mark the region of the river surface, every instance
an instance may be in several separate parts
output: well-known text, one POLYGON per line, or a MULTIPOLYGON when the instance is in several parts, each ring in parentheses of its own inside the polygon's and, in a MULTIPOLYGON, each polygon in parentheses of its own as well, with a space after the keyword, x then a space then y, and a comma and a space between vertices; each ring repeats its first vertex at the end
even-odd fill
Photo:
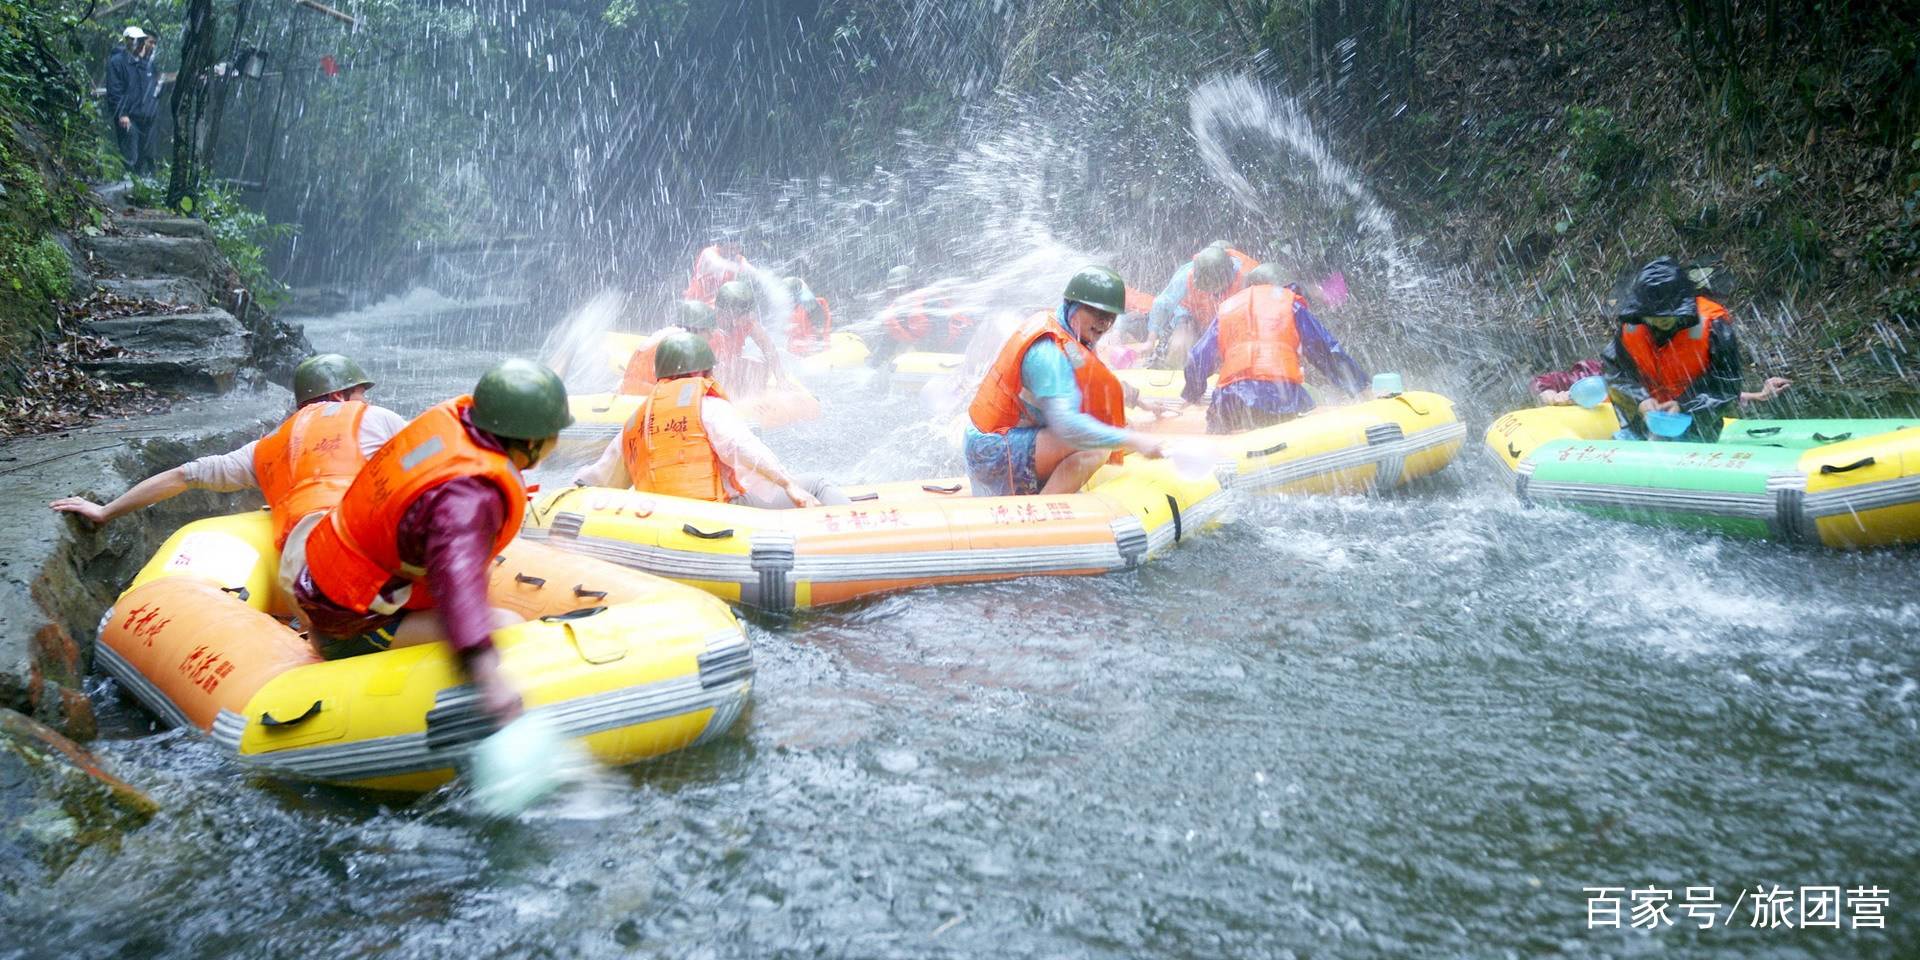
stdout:
MULTIPOLYGON (((748 618, 758 671, 753 708, 720 743, 607 776, 516 822, 486 822, 454 790, 412 800, 258 779, 100 687, 108 760, 166 808, 114 854, 95 847, 49 889, 7 904, 0 957, 264 957, 1915 957, 1920 935, 1920 553, 1850 554, 1714 538, 1519 508, 1478 446, 1489 410, 1470 410, 1468 449, 1439 478, 1393 496, 1242 500, 1224 525, 1160 561, 1123 575, 932 589, 788 619, 748 618), (1754 928, 1755 886, 1886 888, 1886 930, 1754 928), (1674 905, 1659 929, 1589 929, 1590 887, 1655 888, 1718 902, 1710 930, 1674 905)), ((314 344, 371 360, 381 401, 408 413, 466 387, 501 352, 535 355, 546 323, 511 305, 476 308, 421 295, 308 325, 314 344)), ((768 436, 796 466, 865 482, 959 471, 958 455, 913 398, 881 398, 857 374, 816 385, 827 419, 768 436)))

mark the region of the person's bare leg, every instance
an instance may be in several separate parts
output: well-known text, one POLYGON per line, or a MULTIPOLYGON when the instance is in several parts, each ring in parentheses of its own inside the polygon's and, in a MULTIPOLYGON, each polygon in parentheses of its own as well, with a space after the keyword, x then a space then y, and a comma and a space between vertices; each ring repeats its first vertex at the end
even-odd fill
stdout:
MULTIPOLYGON (((444 622, 436 610, 423 610, 408 613, 400 622, 394 633, 392 646, 396 648, 442 641, 448 639, 444 622)), ((523 622, 522 618, 513 612, 500 608, 489 608, 490 630, 496 630, 523 622)))
POLYGON ((1107 460, 1108 454, 1104 451, 1078 451, 1060 461, 1052 473, 1048 476, 1040 492, 1047 495, 1079 492, 1089 480, 1107 460))

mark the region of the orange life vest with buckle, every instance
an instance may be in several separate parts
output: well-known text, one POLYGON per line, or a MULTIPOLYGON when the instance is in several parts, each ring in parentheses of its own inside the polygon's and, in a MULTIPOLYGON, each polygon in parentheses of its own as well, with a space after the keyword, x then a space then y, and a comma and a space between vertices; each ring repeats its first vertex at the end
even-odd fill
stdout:
POLYGON ((620 440, 623 459, 635 488, 664 495, 716 502, 727 500, 726 488, 740 489, 731 470, 719 459, 706 433, 702 416, 703 401, 710 396, 725 399, 725 395, 710 377, 683 377, 660 381, 623 428, 620 440))
POLYGON ((1219 385, 1223 387, 1241 380, 1285 381, 1297 384, 1303 382, 1299 353, 1300 336, 1295 321, 1296 296, 1290 291, 1272 285, 1259 285, 1243 291, 1224 302, 1220 308, 1218 336, 1221 359, 1219 385))
POLYGON ((825 298, 815 297, 821 322, 817 329, 811 324, 811 312, 805 304, 796 304, 790 316, 787 343, 788 350, 797 355, 811 354, 824 348, 828 343, 832 328, 832 314, 825 298))
POLYGON ((362 401, 311 402, 293 413, 277 429, 256 443, 253 458, 254 474, 270 509, 275 532, 275 547, 283 546, 294 526, 309 513, 328 510, 339 502, 367 459, 360 450, 359 428, 368 405, 362 401))
POLYGON ((397 579, 414 581, 405 608, 424 609, 435 606, 425 584, 426 571, 402 560, 397 541, 401 521, 415 501, 428 490, 460 477, 482 477, 500 488, 508 512, 492 547, 496 555, 517 535, 524 515, 527 495, 520 472, 504 453, 483 448, 470 438, 462 418, 474 401, 463 395, 430 408, 406 426, 370 458, 329 515, 312 530, 307 547, 308 568, 315 586, 333 602, 358 612, 366 612, 388 584, 397 579))
POLYGON ((1179 303, 1191 316, 1190 325, 1197 335, 1215 320, 1223 302, 1243 290, 1245 275, 1258 265, 1252 258, 1237 250, 1229 248, 1225 251, 1235 264, 1235 271, 1224 290, 1214 293, 1202 291, 1195 282, 1192 271, 1188 273, 1186 294, 1179 303))
MULTIPOLYGON (((1042 311, 1029 318, 1002 346, 970 406, 969 415, 974 427, 984 433, 1002 434, 1021 424, 1023 418, 1021 369, 1026 352, 1036 341, 1047 337, 1057 343, 1075 369, 1076 381, 1082 396, 1081 410, 1112 427, 1126 426, 1124 390, 1118 378, 1098 357, 1063 328, 1052 313, 1042 311)), ((1115 449, 1109 462, 1120 463, 1125 454, 1115 449)))
POLYGON ((622 381, 618 389, 619 393, 629 395, 645 395, 649 393, 656 379, 654 373, 654 362, 659 340, 651 337, 647 345, 635 350, 625 366, 622 381))
POLYGON ((1709 367, 1711 330, 1715 323, 1731 322, 1729 314, 1721 305, 1703 297, 1696 297, 1696 308, 1699 321, 1690 328, 1676 332, 1665 344, 1656 345, 1650 328, 1644 323, 1625 324, 1620 333, 1621 343, 1638 369, 1641 381, 1652 397, 1663 402, 1678 401, 1709 367))

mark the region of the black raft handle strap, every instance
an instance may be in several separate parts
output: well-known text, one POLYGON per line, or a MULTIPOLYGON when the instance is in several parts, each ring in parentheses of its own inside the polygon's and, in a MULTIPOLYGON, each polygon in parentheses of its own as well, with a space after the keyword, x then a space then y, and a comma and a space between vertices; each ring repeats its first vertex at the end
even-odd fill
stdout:
POLYGON ((1750 437, 1763 437, 1776 435, 1781 432, 1782 428, 1778 426, 1763 428, 1749 428, 1745 430, 1746 435, 1750 437))
POLYGON ((726 539, 734 536, 734 530, 730 528, 719 530, 711 533, 702 531, 689 523, 683 525, 682 529, 685 534, 701 539, 712 540, 726 539))
POLYGON ((316 700, 303 712, 299 715, 286 720, 276 719, 271 712, 263 712, 259 721, 261 725, 268 727, 290 727, 303 723, 321 712, 323 705, 322 701, 316 700))
POLYGON ((1266 448, 1255 450, 1249 450, 1246 454, 1247 457, 1259 457, 1271 455, 1286 450, 1288 446, 1288 442, 1281 442, 1272 446, 1266 448))
POLYGON ((1810 435, 1812 440, 1821 443, 1833 443, 1843 441, 1850 439, 1852 435, 1851 431, 1829 436, 1816 432, 1810 435))
POLYGON ((1506 446, 1508 455, 1517 460, 1523 456, 1523 451, 1520 450, 1513 444, 1509 441, 1506 446))
POLYGON ((608 596, 608 592, 603 590, 590 590, 585 588, 583 584, 576 584, 572 591, 577 598, 590 598, 598 600, 604 600, 608 596))
POLYGON ((222 591, 233 595, 239 600, 244 603, 250 601, 250 591, 246 586, 225 587, 220 588, 222 591))
POLYGON ((547 581, 543 578, 530 575, 523 572, 516 572, 514 579, 516 583, 525 584, 529 584, 537 589, 544 587, 547 581))
POLYGON ((879 491, 870 492, 848 496, 848 500, 852 502, 858 502, 878 500, 880 496, 879 491))
POLYGON ((1849 472, 1875 464, 1876 458, 1869 456, 1845 465, 1823 464, 1820 469, 1820 474, 1827 475, 1849 472))
POLYGON ((962 485, 958 484, 949 485, 923 484, 922 489, 927 492, 943 494, 956 494, 962 489, 962 485))

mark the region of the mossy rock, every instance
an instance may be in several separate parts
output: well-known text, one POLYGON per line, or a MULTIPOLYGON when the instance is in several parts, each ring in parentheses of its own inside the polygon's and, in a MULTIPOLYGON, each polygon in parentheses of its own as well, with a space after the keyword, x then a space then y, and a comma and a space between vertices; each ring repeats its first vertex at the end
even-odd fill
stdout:
POLYGON ((106 771, 91 753, 49 727, 12 710, 0 709, 0 888, 16 888, 62 870, 86 848, 100 843, 117 844, 122 835, 145 824, 159 809, 148 796, 106 771))

